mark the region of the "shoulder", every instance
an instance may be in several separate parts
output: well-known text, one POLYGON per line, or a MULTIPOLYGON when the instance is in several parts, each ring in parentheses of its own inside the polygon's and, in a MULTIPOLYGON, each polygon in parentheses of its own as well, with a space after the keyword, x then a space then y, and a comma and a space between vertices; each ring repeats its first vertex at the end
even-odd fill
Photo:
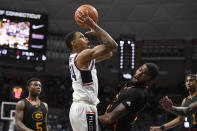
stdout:
POLYGON ((87 66, 92 59, 94 59, 93 54, 94 51, 91 49, 86 49, 82 51, 76 56, 75 61, 77 63, 74 63, 78 66, 80 66, 78 67, 83 69, 84 68, 88 68, 83 66, 87 66))
POLYGON ((47 111, 48 109, 48 104, 44 102, 42 102, 46 109, 47 111))
POLYGON ((16 108, 20 108, 21 109, 25 107, 25 100, 23 99, 19 101, 18 101, 16 105, 16 108))
POLYGON ((46 102, 42 102, 46 108, 47 106, 48 108, 48 104, 46 102))
POLYGON ((144 94, 144 92, 148 89, 144 88, 136 88, 134 87, 132 88, 133 87, 126 89, 127 94, 134 94, 139 95, 140 94, 144 94))
POLYGON ((86 49, 82 51, 77 55, 79 56, 87 54, 92 52, 94 50, 92 49, 86 49))
POLYGON ((144 93, 144 89, 145 90, 147 89, 137 88, 130 88, 128 89, 127 89, 124 91, 127 97, 132 98, 139 99, 143 99, 145 95, 144 93))
POLYGON ((21 105, 25 104, 25 99, 23 99, 19 101, 18 100, 17 105, 21 105))
POLYGON ((181 106, 185 106, 184 105, 187 99, 187 97, 183 99, 182 102, 181 106))
POLYGON ((87 56, 88 56, 94 51, 91 49, 86 49, 82 51, 76 55, 75 60, 76 61, 81 60, 79 59, 87 58, 87 56))
POLYGON ((123 92, 125 92, 125 94, 134 94, 138 92, 138 91, 139 90, 134 87, 129 87, 125 89, 123 89, 123 92))

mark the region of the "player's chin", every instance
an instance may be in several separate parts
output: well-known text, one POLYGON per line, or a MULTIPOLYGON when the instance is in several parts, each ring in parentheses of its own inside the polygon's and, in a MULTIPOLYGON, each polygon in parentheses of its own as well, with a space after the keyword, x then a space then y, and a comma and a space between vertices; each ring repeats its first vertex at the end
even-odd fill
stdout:
POLYGON ((191 87, 187 88, 187 91, 195 92, 196 88, 195 87, 193 88, 194 87, 191 87))
POLYGON ((186 88, 188 92, 189 91, 191 90, 191 87, 188 87, 186 88))
POLYGON ((41 91, 38 91, 34 93, 36 94, 34 95, 39 96, 41 93, 41 91))
POLYGON ((86 49, 90 49, 90 45, 88 45, 84 48, 86 49))
POLYGON ((84 45, 83 47, 83 51, 85 49, 89 49, 91 47, 88 45, 84 45))

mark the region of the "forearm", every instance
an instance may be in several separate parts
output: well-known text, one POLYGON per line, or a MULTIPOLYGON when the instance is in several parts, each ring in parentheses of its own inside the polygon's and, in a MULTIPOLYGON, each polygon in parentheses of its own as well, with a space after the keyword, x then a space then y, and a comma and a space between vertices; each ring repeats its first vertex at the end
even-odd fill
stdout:
POLYGON ((96 24, 93 24, 92 27, 96 33, 96 35, 101 43, 111 47, 112 49, 116 49, 118 46, 114 39, 104 30, 96 24))
POLYGON ((178 107, 172 106, 172 108, 171 112, 177 115, 184 116, 190 115, 192 112, 191 108, 187 107, 178 107))
POLYGON ((163 125, 165 129, 169 129, 179 125, 183 122, 182 119, 183 118, 178 117, 177 118, 165 124, 163 124, 163 125))
POLYGON ((21 122, 16 122, 16 126, 19 130, 20 131, 33 131, 33 130, 28 128, 21 122))
POLYGON ((128 114, 129 112, 121 102, 112 112, 106 114, 101 116, 100 119, 101 122, 102 120, 104 124, 107 125, 113 124, 114 122, 118 120, 122 117, 128 114))
POLYGON ((99 119, 102 126, 105 127, 113 124, 114 122, 113 120, 112 122, 111 116, 109 114, 105 114, 100 116, 99 115, 99 119))

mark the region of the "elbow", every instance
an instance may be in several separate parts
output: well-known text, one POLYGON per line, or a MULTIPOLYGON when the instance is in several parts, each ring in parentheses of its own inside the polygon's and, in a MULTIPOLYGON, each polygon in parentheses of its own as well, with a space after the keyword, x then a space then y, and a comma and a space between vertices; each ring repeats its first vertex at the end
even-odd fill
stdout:
POLYGON ((114 50, 118 48, 118 44, 115 42, 113 42, 113 46, 112 49, 114 50))
POLYGON ((117 49, 118 48, 118 44, 114 41, 112 42, 107 42, 102 44, 105 45, 105 49, 109 51, 113 51, 117 49))
POLYGON ((116 42, 112 40, 113 41, 111 41, 107 44, 105 45, 109 45, 107 46, 111 49, 109 50, 113 50, 112 51, 117 49, 118 48, 118 44, 116 42))
POLYGON ((108 58, 111 58, 113 56, 113 52, 111 52, 108 54, 108 58))

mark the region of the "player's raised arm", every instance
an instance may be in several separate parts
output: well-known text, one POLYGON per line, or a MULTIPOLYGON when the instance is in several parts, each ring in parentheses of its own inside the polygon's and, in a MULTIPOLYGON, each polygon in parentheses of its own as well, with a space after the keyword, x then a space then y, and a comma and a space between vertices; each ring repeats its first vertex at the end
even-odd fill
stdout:
POLYGON ((85 33, 88 34, 92 34, 96 35, 99 40, 101 43, 110 47, 111 47, 111 50, 116 49, 118 45, 117 44, 113 38, 104 30, 96 23, 88 16, 88 11, 86 14, 83 12, 79 12, 79 18, 81 22, 82 23, 86 26, 85 27, 90 29, 90 31, 85 33))
POLYGON ((86 63, 90 61, 91 59, 102 60, 109 58, 112 56, 112 51, 116 49, 118 46, 114 39, 104 30, 97 24, 87 15, 86 15, 82 12, 80 12, 80 16, 79 17, 81 21, 84 25, 92 31, 86 32, 86 34, 92 34, 96 35, 99 40, 101 44, 93 48, 94 49, 84 50, 83 52, 79 57, 86 63))
POLYGON ((23 121, 24 111, 25 105, 24 101, 19 101, 16 106, 16 119, 15 117, 16 122, 16 126, 19 130, 20 131, 34 131, 30 129, 25 126, 22 121, 23 121))

